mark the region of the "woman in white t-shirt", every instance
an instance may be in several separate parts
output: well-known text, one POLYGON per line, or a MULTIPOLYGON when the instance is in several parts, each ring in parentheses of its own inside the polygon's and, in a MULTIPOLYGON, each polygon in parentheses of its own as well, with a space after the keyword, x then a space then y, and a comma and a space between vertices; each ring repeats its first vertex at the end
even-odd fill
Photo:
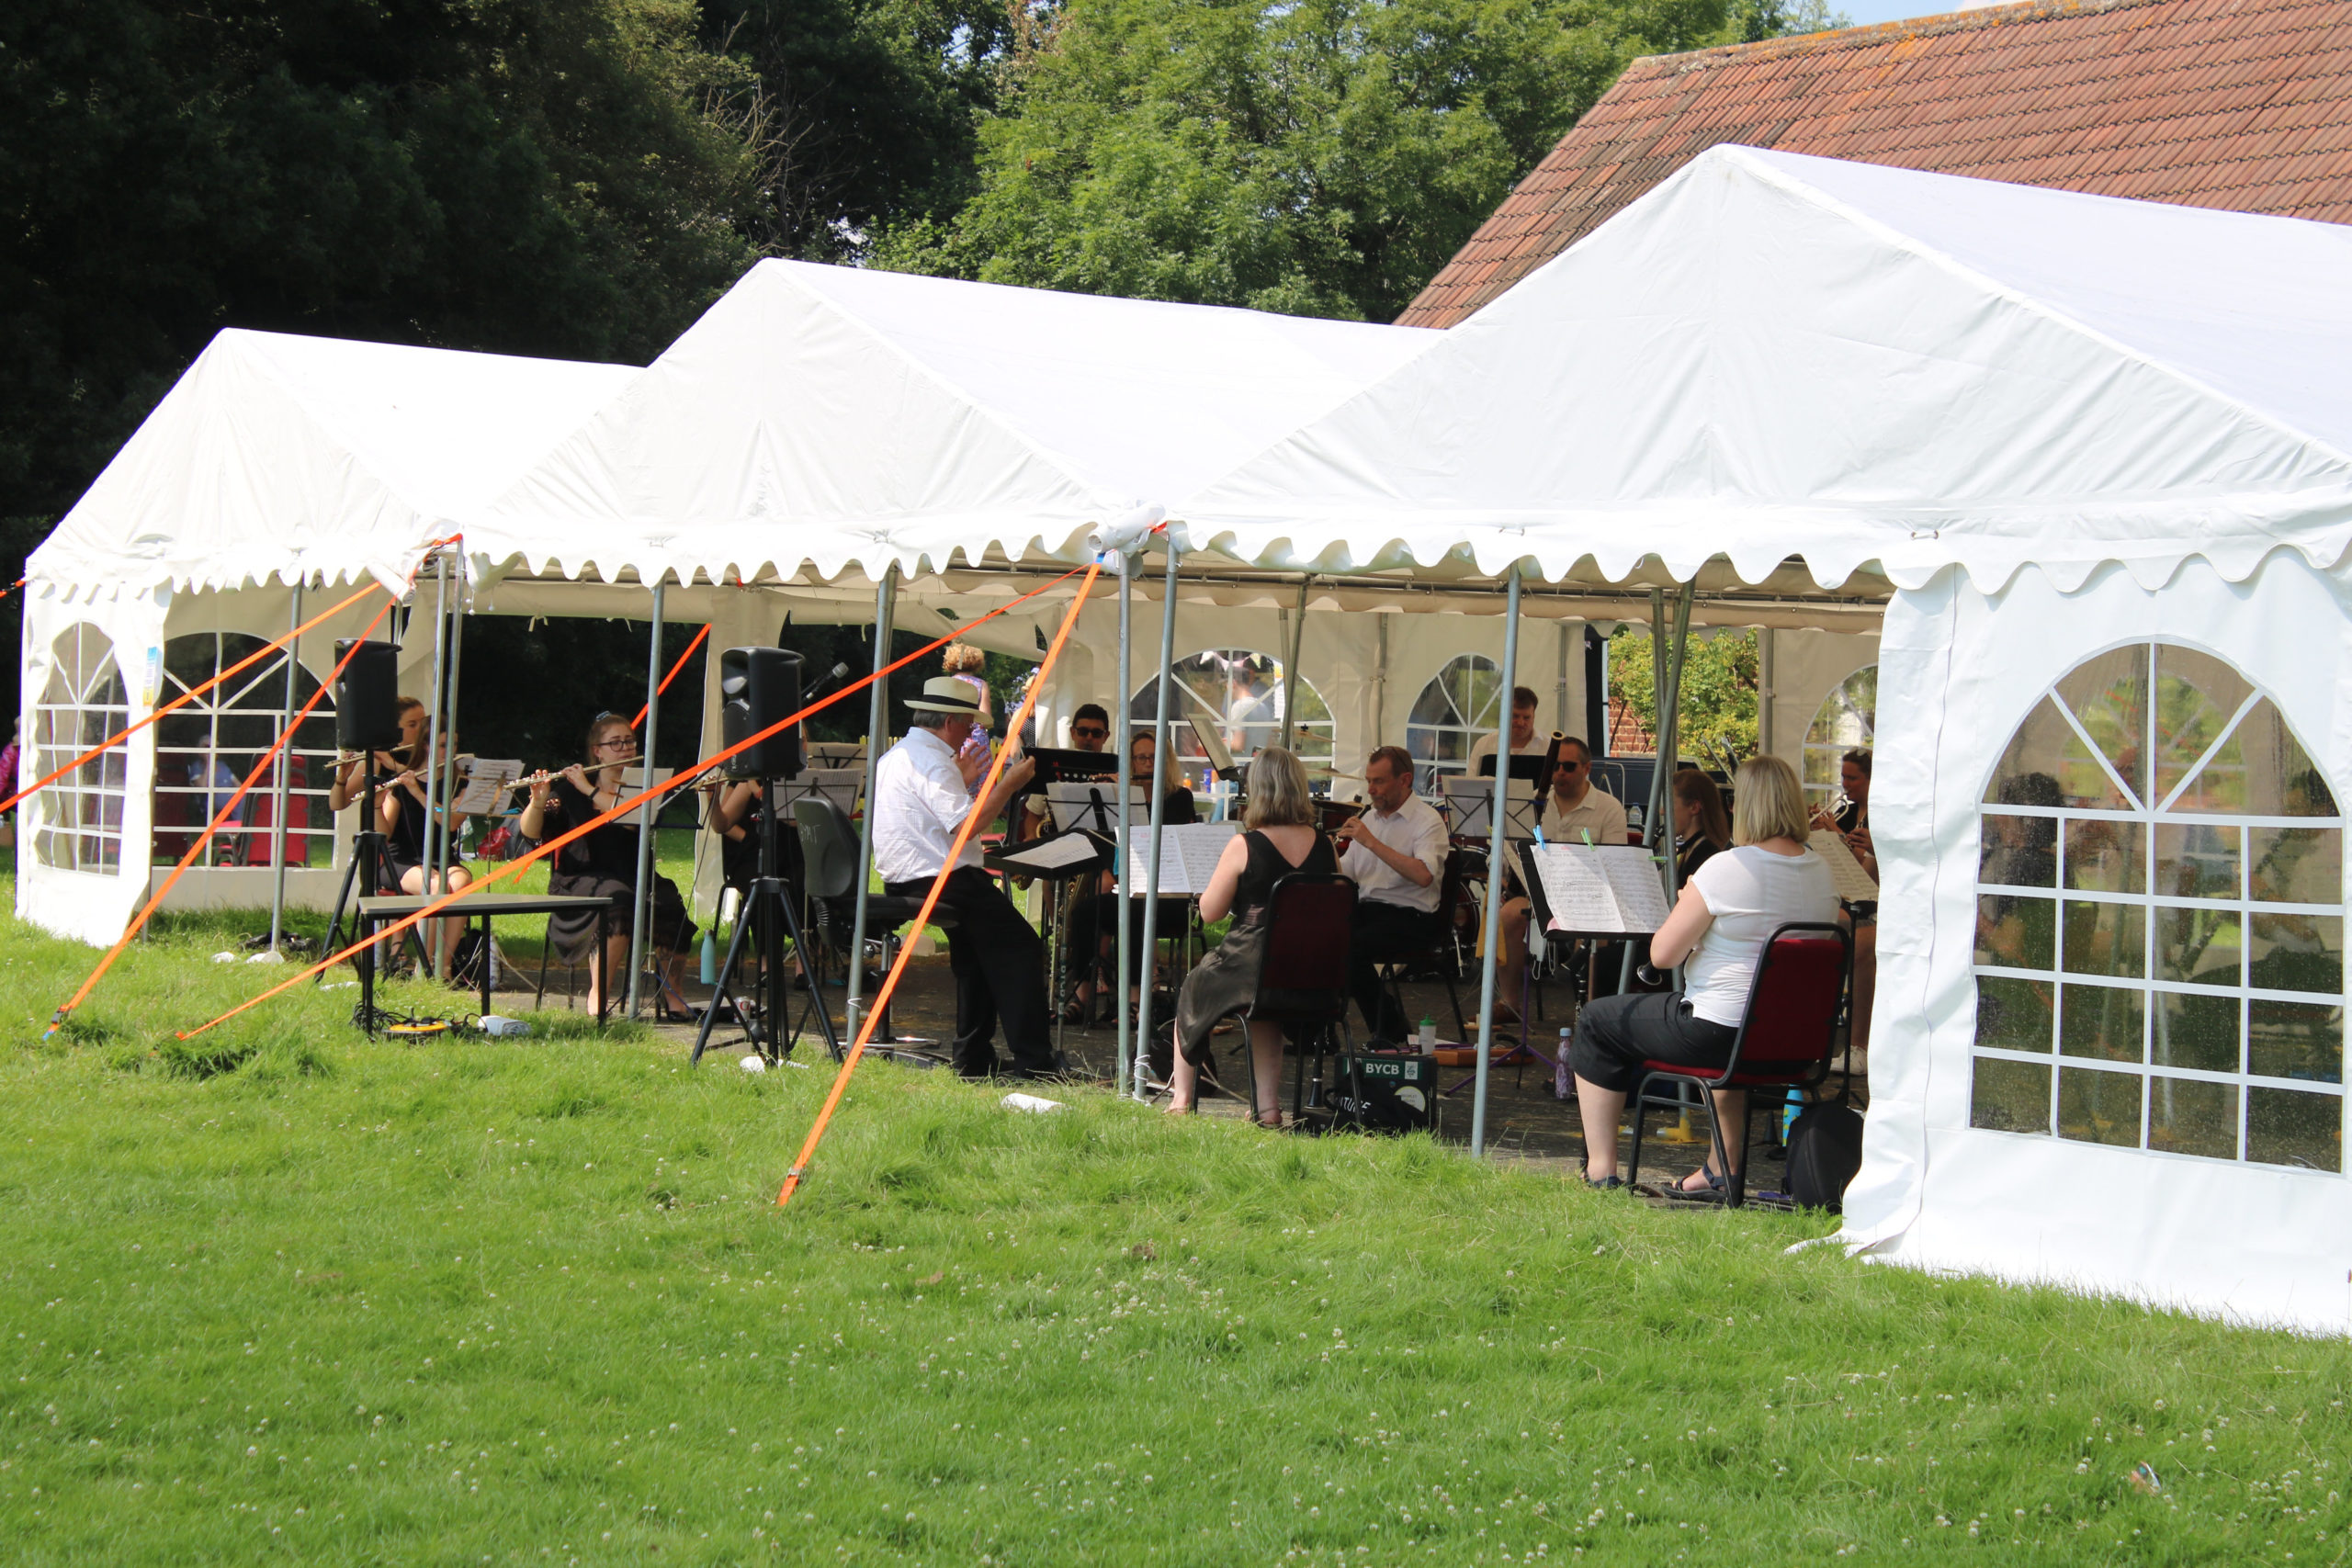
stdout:
MULTIPOLYGON (((1761 755, 1743 763, 1735 778, 1734 848, 1710 856, 1686 884, 1671 914, 1651 939, 1651 962, 1660 968, 1686 964, 1684 992, 1626 995, 1597 999, 1581 1012, 1571 1052, 1587 1146, 1586 1179, 1594 1187, 1617 1188, 1617 1135, 1625 1100, 1640 1083, 1647 1060, 1715 1070, 1728 1061, 1765 942, 1775 929, 1791 922, 1836 922, 1839 908, 1829 868, 1807 845, 1808 820, 1800 784, 1787 762, 1761 755)), ((1694 1193, 1720 1190, 1726 1183, 1713 1157, 1683 1185, 1694 1193)), ((1744 1091, 1717 1093, 1719 1125, 1741 1126, 1744 1091)), ((1744 1148, 1730 1149, 1735 1170, 1744 1158, 1744 1148)))

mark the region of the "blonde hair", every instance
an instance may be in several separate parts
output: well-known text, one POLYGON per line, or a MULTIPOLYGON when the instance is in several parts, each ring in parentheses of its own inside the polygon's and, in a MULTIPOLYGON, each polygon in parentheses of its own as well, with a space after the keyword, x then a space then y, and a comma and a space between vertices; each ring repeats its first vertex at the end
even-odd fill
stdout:
POLYGON ((1733 840, 1736 845, 1753 844, 1779 837, 1804 843, 1811 825, 1798 777, 1789 764, 1775 756, 1758 755, 1742 763, 1734 778, 1733 840))
POLYGON ((1316 821, 1304 765, 1294 752, 1276 746, 1261 750, 1250 762, 1247 774, 1247 801, 1243 817, 1244 829, 1250 830, 1278 825, 1312 825, 1316 821))
POLYGON ((958 642, 949 644, 943 655, 943 667, 945 673, 954 674, 982 671, 985 667, 986 652, 976 646, 958 642))

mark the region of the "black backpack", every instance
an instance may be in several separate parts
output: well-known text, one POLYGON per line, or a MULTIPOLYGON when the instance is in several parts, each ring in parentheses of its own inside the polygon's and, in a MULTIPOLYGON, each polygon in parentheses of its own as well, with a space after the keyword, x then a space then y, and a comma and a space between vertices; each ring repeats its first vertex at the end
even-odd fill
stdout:
POLYGON ((1860 1168, 1864 1122, 1861 1114, 1841 1100, 1813 1104, 1796 1115, 1787 1136, 1786 1180, 1789 1196, 1801 1207, 1840 1213, 1845 1190, 1860 1168))

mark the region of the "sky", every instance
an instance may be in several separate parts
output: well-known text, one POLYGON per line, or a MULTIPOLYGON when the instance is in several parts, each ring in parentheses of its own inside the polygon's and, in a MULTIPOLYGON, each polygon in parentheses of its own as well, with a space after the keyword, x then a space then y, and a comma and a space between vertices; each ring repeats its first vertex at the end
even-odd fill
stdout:
POLYGON ((1831 0, 1831 9, 1844 13, 1857 25, 1869 25, 1917 17, 1938 15, 1962 8, 1958 0, 1831 0))

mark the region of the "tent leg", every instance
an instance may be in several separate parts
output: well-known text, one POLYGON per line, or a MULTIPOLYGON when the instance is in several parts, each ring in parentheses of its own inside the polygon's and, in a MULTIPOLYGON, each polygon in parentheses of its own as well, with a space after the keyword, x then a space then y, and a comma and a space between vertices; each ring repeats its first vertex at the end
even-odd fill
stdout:
MULTIPOLYGON (((286 826, 290 770, 294 742, 289 739, 277 761, 272 811, 273 853, 273 888, 269 952, 278 953, 284 932, 287 836, 286 826)), ((296 636, 286 648, 288 664, 284 693, 285 713, 280 731, 292 728, 297 704, 297 679, 300 667, 300 638, 296 636)), ((290 626, 300 627, 307 572, 293 584, 290 626)), ((15 781, 5 781, 5 786, 13 789, 15 781)))
MULTIPOLYGON (((453 803, 456 797, 456 752, 463 735, 455 723, 462 671, 462 628, 465 617, 465 582, 461 562, 456 584, 456 599, 449 623, 447 715, 453 739, 448 756, 443 763, 442 797, 453 803)), ((442 842, 439 864, 442 888, 447 889, 449 870, 458 861, 454 821, 442 842)))
MULTIPOLYGON (((1501 905, 1508 840, 1505 835, 1510 751, 1507 730, 1498 748, 1490 819, 1488 887, 1484 919, 1485 935, 1470 1149, 1473 1157, 1483 1156, 1499 951, 1501 905)), ((1510 695, 1516 684, 1520 626, 1521 570, 1515 562, 1507 577, 1507 609, 1500 689, 1504 696, 1503 716, 1508 720, 1510 695)))
POLYGON ((1180 551, 1171 537, 1168 542, 1154 720, 1155 755, 1150 791, 1148 863, 1152 869, 1152 892, 1144 912, 1141 987, 1137 1033, 1137 1067, 1134 1077, 1136 1099, 1147 1098, 1147 1069, 1154 1023, 1153 1011, 1159 916, 1158 873, 1162 863, 1165 799, 1170 761, 1170 717, 1174 618, 1180 551))
POLYGON ((1283 667, 1281 744, 1287 749, 1298 750, 1295 696, 1299 664, 1302 653, 1305 619, 1311 578, 1301 578, 1295 606, 1292 613, 1291 634, 1283 667))
MULTIPOLYGON (((426 787, 425 823, 419 849, 425 882, 421 891, 428 896, 434 891, 430 880, 431 871, 437 858, 435 844, 436 830, 446 833, 439 786, 439 771, 435 764, 446 726, 444 699, 446 693, 447 561, 446 553, 435 551, 436 589, 431 704, 429 707, 424 767, 426 787)), ((442 949, 435 921, 418 932, 424 939, 426 974, 441 979, 442 949)))
MULTIPOLYGON (((888 716, 887 680, 876 679, 869 689, 869 716, 866 747, 865 794, 866 807, 860 817, 860 841, 849 968, 846 979, 844 1025, 853 1040, 859 1032, 873 851, 873 802, 878 762, 885 748, 888 716)), ((873 670, 877 676, 889 662, 899 567, 894 563, 886 569, 876 591, 873 670)))
MULTIPOLYGON (((650 887, 658 802, 650 799, 639 810, 639 833, 635 895, 633 900, 626 1016, 634 1020, 639 1010, 650 922, 650 887)), ((639 749, 644 775, 650 782, 660 714, 665 580, 657 580, 652 588, 651 625, 650 629, 647 700, 643 742, 639 749)), ((608 975, 604 994, 609 998, 611 986, 608 975)))
MULTIPOLYGON (((1116 774, 1118 794, 1116 852, 1116 967, 1112 986, 1116 1049, 1114 1092, 1122 1094, 1141 1082, 1141 1072, 1133 1072, 1135 1045, 1125 993, 1130 968, 1132 942, 1127 914, 1133 886, 1130 832, 1133 727, 1128 718, 1132 702, 1132 650, 1131 618, 1135 557, 1124 551, 1118 557, 1119 587, 1116 708, 1122 718, 1114 728, 1113 744, 1118 749, 1116 774)), ((1091 970, 1095 954, 1080 954, 1081 961, 1091 970)))

